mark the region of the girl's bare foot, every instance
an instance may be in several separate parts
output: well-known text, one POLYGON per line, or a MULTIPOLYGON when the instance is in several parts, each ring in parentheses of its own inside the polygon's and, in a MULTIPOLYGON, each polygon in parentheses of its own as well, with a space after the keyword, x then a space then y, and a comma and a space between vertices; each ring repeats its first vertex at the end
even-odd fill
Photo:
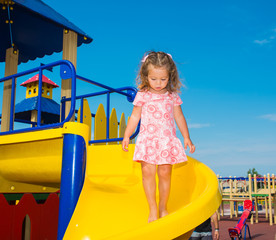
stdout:
POLYGON ((157 210, 153 210, 151 211, 150 211, 148 219, 148 223, 152 222, 158 219, 157 210))
POLYGON ((167 215, 168 215, 168 211, 166 209, 164 210, 160 210, 159 213, 159 217, 161 218, 167 215))

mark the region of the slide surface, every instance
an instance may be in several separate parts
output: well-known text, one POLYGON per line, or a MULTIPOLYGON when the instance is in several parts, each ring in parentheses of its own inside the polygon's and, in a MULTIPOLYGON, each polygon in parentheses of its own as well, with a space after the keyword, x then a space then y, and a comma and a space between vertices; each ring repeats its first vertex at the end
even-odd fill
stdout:
POLYGON ((134 145, 129 145, 129 152, 123 152, 120 145, 93 145, 88 147, 86 173, 83 188, 73 215, 65 234, 64 239, 80 239, 84 240, 93 239, 110 239, 117 240, 130 239, 134 240, 157 239, 188 239, 195 227, 204 221, 214 213, 220 205, 221 197, 216 176, 212 170, 202 163, 194 159, 189 157, 188 162, 180 164, 174 165, 172 177, 172 185, 170 197, 168 205, 169 215, 151 223, 147 224, 148 208, 142 185, 141 167, 140 164, 132 161, 134 145))

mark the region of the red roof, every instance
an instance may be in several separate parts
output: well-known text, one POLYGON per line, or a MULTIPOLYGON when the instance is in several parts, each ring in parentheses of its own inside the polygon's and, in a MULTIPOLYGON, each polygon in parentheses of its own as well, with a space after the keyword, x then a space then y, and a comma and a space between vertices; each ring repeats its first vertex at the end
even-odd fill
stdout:
MULTIPOLYGON (((39 74, 37 74, 21 84, 19 85, 22 86, 26 86, 28 83, 35 82, 39 81, 39 74)), ((45 83, 49 84, 53 86, 53 88, 55 88, 60 87, 48 78, 46 76, 42 75, 42 82, 45 83)))

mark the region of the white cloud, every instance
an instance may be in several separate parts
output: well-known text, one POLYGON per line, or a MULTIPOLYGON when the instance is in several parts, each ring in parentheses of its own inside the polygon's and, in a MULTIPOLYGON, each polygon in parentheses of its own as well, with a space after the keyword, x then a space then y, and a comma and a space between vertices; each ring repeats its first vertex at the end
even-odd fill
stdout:
POLYGON ((262 39, 264 40, 254 40, 254 43, 261 45, 263 45, 269 43, 270 41, 266 39, 262 39))
POLYGON ((265 114, 267 115, 263 115, 258 118, 260 118, 268 120, 275 122, 276 122, 276 114, 265 114))
POLYGON ((276 34, 276 28, 275 28, 271 30, 270 30, 268 35, 265 39, 261 40, 254 40, 254 44, 255 43, 259 45, 264 45, 269 43, 273 41, 274 41, 275 37, 276 37, 275 32, 276 34))
POLYGON ((200 128, 209 127, 211 126, 209 123, 205 124, 195 123, 193 124, 188 124, 188 127, 191 128, 198 128, 196 129, 200 128))

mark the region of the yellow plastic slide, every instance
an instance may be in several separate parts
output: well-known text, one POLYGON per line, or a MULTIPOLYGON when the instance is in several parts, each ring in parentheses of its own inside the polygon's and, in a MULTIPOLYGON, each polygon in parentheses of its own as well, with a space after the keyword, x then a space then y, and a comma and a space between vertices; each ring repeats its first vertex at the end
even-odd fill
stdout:
POLYGON ((168 240, 176 238, 179 239, 188 239, 194 228, 213 214, 219 206, 221 201, 221 195, 219 191, 216 175, 204 164, 190 157, 187 163, 175 165, 173 169, 172 182, 172 187, 168 207, 169 215, 151 223, 147 223, 148 212, 148 208, 142 185, 142 180, 140 164, 132 161, 134 145, 129 145, 129 152, 123 152, 120 145, 93 145, 88 147, 87 158, 86 175, 84 185, 75 210, 65 234, 64 239, 79 239, 83 240, 94 239, 108 239, 117 240, 132 239, 130 240, 163 239, 168 240))
MULTIPOLYGON (((148 208, 142 185, 142 180, 140 164, 132 161, 134 145, 129 145, 129 152, 123 152, 120 145, 111 145, 94 145, 88 146, 87 153, 86 175, 82 191, 75 210, 65 234, 64 239, 74 240, 103 239, 121 240, 128 239, 132 240, 161 239, 169 240, 174 238, 181 239, 188 239, 194 228, 213 214, 220 204, 221 197, 216 176, 207 166, 192 158, 186 163, 174 165, 172 179, 172 188, 168 207, 169 215, 151 223, 147 224, 148 208)), ((61 167, 63 134, 68 133, 79 134, 88 140, 88 128, 78 123, 66 123, 63 128, 0 136, 0 190, 5 193, 28 192, 54 192, 59 188, 61 167)))

